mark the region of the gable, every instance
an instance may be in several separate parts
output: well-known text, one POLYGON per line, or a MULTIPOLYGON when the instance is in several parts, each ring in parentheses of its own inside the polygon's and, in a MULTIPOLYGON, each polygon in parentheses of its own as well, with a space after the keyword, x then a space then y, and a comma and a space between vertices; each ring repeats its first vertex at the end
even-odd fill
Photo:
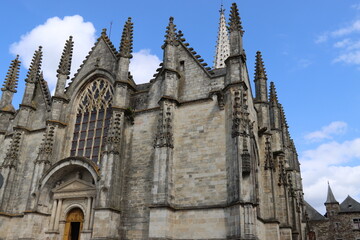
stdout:
POLYGON ((86 197, 95 196, 96 194, 96 189, 95 185, 93 185, 87 182, 80 179, 74 179, 62 184, 51 191, 54 193, 54 199, 63 198, 73 198, 86 197))
POLYGON ((110 73, 114 75, 117 64, 117 59, 116 55, 117 53, 110 42, 106 40, 103 36, 98 39, 98 41, 89 53, 89 54, 85 59, 67 88, 66 91, 69 97, 84 83, 83 80, 85 80, 89 74, 93 72, 98 69, 100 69, 104 72, 110 73))

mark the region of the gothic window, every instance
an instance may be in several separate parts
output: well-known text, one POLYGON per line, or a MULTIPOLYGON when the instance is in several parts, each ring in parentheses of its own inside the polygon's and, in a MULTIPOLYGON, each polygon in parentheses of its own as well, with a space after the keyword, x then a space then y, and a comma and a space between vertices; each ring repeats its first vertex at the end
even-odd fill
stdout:
POLYGON ((107 81, 103 79, 98 79, 93 81, 82 91, 77 111, 72 144, 71 151, 71 156, 81 156, 86 157, 98 164, 100 163, 101 156, 108 130, 109 123, 111 115, 111 108, 113 89, 107 81))

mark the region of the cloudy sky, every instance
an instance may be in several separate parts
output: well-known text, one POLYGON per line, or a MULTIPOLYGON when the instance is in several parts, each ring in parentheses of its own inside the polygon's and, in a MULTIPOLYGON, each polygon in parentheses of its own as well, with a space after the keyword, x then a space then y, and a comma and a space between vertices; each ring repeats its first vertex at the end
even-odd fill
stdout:
MULTIPOLYGON (((245 30, 244 43, 248 60, 248 68, 252 77, 254 57, 257 50, 262 51, 269 79, 276 84, 280 100, 284 105, 291 132, 296 144, 301 162, 303 181, 306 200, 324 214, 323 202, 325 202, 328 180, 338 201, 343 201, 348 194, 360 201, 359 173, 360 169, 360 93, 360 1, 350 0, 313 0, 293 1, 243 0, 237 1, 245 30)), ((130 16, 134 23, 134 56, 131 67, 136 83, 148 82, 162 58, 161 48, 169 16, 173 16, 177 25, 193 48, 212 66, 219 18, 219 9, 221 0, 192 0, 172 1, 164 0, 148 1, 142 0, 122 1, 105 0, 101 2, 92 0, 63 1, 19 0, 15 4, 5 0, 0 11, 1 32, 0 45, 0 77, 4 79, 10 62, 18 53, 21 57, 22 63, 19 89, 14 102, 15 107, 21 101, 24 84, 24 79, 34 51, 39 45, 43 46, 44 56, 43 67, 44 75, 52 90, 55 86, 57 66, 65 40, 72 34, 75 42, 72 72, 75 72, 99 35, 102 28, 106 28, 114 45, 118 48, 124 21, 130 16)), ((227 14, 232 1, 223 0, 227 14)))

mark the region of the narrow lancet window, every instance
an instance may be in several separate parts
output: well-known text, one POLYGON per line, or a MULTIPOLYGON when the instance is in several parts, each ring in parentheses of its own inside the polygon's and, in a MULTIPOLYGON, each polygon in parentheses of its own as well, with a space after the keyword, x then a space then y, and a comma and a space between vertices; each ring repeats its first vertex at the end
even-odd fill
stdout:
POLYGON ((90 159, 98 164, 100 163, 101 155, 107 135, 111 114, 111 107, 113 92, 112 86, 105 79, 98 79, 93 81, 82 91, 77 112, 71 150, 71 156, 82 156, 90 159))

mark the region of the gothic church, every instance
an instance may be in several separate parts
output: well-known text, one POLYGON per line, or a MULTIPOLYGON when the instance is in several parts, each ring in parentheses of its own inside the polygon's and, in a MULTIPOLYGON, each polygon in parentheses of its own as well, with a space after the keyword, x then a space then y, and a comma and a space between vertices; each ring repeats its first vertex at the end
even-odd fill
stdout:
POLYGON ((182 32, 177 30, 172 16, 168 24, 163 48, 163 60, 153 78, 147 84, 135 84, 129 69, 132 52, 133 24, 130 18, 125 22, 119 50, 114 47, 104 30, 68 86, 72 56, 73 41, 71 37, 66 41, 57 72, 57 83, 54 95, 50 94, 47 84, 41 72, 42 48, 36 50, 27 75, 25 92, 18 110, 13 107, 12 98, 16 90, 20 62, 18 56, 11 64, 3 86, 0 104, 0 169, 2 184, 0 191, 0 239, 47 239, 56 240, 79 239, 85 240, 128 239, 177 240, 181 239, 306 240, 303 196, 299 164, 294 143, 290 136, 283 108, 278 99, 274 83, 268 88, 267 77, 260 52, 256 53, 254 82, 255 90, 253 95, 243 45, 243 31, 237 6, 233 3, 228 24, 221 10, 215 65, 210 69, 185 40, 182 32))

